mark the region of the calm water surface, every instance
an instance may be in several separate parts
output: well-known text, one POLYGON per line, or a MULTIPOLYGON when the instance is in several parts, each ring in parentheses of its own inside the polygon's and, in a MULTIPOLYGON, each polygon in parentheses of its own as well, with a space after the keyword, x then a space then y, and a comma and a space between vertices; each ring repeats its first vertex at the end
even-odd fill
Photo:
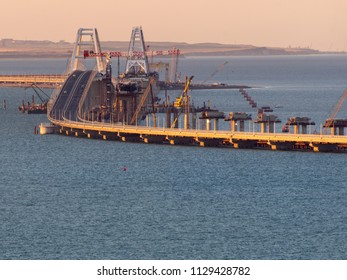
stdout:
MULTIPOLYGON (((46 116, 32 116, 19 113, 17 108, 23 99, 30 100, 33 93, 30 89, 0 88, 0 101, 7 100, 7 110, 0 108, 0 259, 347 259, 347 212, 346 155, 298 152, 281 152, 136 144, 83 139, 53 135, 34 135, 34 126, 46 120, 46 116)), ((217 74, 211 82, 216 81, 254 86, 248 92, 259 106, 282 106, 274 111, 282 120, 295 115, 311 117, 316 123, 316 131, 332 110, 347 84, 347 56, 318 56, 284 57, 267 57, 187 58, 180 60, 182 75, 195 75, 194 81, 202 81, 223 63, 229 61, 225 69, 217 74)), ((191 92, 196 106, 210 99, 212 105, 223 111, 244 111, 257 115, 237 90, 205 91, 191 92)), ((67 61, 58 60, 0 60, 0 73, 62 73, 67 61)), ((347 118, 345 104, 337 116, 347 118)))

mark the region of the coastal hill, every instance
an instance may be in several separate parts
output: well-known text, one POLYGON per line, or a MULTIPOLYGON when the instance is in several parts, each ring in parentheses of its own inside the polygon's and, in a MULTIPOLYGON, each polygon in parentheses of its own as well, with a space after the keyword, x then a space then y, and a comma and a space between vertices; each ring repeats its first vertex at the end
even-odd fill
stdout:
MULTIPOLYGON (((184 56, 227 56, 262 55, 297 55, 318 54, 322 53, 317 50, 306 48, 294 48, 290 47, 286 48, 266 47, 260 47, 249 45, 226 44, 210 43, 205 43, 191 44, 179 42, 147 42, 149 49, 154 51, 158 50, 162 50, 166 51, 174 48, 179 49, 184 56)), ((74 43, 62 41, 57 42, 47 41, 17 40, 11 39, 2 39, 0 42, 0 58, 28 58, 32 57, 39 58, 55 58, 62 57, 66 58, 70 56, 74 47, 74 43)), ((121 51, 126 52, 129 46, 129 42, 121 41, 101 41, 102 51, 121 51)))

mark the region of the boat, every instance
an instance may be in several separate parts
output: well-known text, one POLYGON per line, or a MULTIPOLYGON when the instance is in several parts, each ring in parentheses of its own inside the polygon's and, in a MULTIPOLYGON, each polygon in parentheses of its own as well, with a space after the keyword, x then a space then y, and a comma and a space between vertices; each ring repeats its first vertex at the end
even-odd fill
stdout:
POLYGON ((22 104, 22 105, 18 107, 19 111, 23 113, 34 114, 47 114, 47 105, 49 98, 49 96, 41 89, 37 86, 37 85, 33 84, 31 86, 34 91, 41 101, 41 103, 35 103, 35 99, 33 94, 32 99, 32 103, 28 102, 26 106, 23 99, 22 104), (43 95, 42 95, 43 93, 46 97, 45 99, 43 95), (41 91, 41 94, 37 91, 41 91))

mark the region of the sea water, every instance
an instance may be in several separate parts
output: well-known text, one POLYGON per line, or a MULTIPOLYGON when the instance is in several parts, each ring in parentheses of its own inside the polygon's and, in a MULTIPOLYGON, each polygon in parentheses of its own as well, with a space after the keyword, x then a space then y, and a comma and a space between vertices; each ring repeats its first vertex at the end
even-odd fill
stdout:
MULTIPOLYGON (((34 135, 34 127, 47 120, 46 115, 25 115, 17 110, 22 101, 31 101, 32 89, 14 88, 0 88, 0 105, 6 100, 7 109, 0 107, 0 259, 347 259, 347 211, 346 154, 290 152, 191 147, 92 140, 58 135, 34 135)), ((251 86, 247 91, 258 106, 278 107, 273 111, 282 121, 277 130, 290 116, 308 116, 317 123, 311 130, 319 131, 324 120, 330 115, 347 85, 347 55, 316 55, 310 56, 217 57, 187 57, 179 60, 180 77, 194 75, 193 82, 202 82, 216 70, 221 69, 208 81, 251 86), (223 70, 219 66, 228 61, 223 70)), ((236 90, 192 90, 191 95, 195 105, 200 106, 209 100, 212 107, 227 113, 233 111, 244 111, 255 117, 257 113, 236 90)), ((0 74, 21 74, 62 73, 66 65, 65 59, 1 59, 0 74)), ((346 118, 346 105, 342 105, 337 117, 346 118)), ((172 99, 182 93, 178 91, 167 93, 172 99)), ((226 130, 231 126, 222 120, 221 127, 226 130)), ((158 95, 163 100, 166 95, 162 92, 158 95)))

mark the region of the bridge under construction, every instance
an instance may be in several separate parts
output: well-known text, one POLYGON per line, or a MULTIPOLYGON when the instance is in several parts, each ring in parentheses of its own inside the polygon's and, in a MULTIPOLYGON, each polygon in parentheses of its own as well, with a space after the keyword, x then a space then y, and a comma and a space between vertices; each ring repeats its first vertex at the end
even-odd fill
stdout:
MULTIPOLYGON (((166 103, 162 109, 166 116, 161 125, 157 123, 155 102, 157 89, 158 77, 149 71, 142 29, 136 26, 132 32, 125 72, 116 82, 112 79, 112 72, 110 61, 112 54, 101 52, 96 29, 80 29, 77 36, 76 43, 66 79, 62 87, 55 90, 50 100, 48 108, 48 118, 57 132, 70 136, 122 141, 180 145, 188 145, 255 149, 312 151, 317 152, 347 152, 347 139, 345 132, 347 121, 334 119, 335 115, 347 95, 345 91, 332 115, 333 118, 327 120, 323 131, 318 134, 308 134, 307 126, 315 124, 307 117, 297 117, 289 118, 286 124, 288 128, 293 126, 293 133, 286 133, 275 131, 275 123, 282 122, 274 115, 266 115, 263 109, 258 115, 256 120, 252 120, 250 115, 240 112, 232 112, 227 116, 216 110, 203 110, 198 118, 198 111, 193 109, 188 92, 192 77, 186 79, 182 95, 172 104, 166 103), (96 60, 96 67, 92 70, 80 70, 78 67, 80 58, 86 58, 86 51, 82 51, 81 47, 86 45, 83 40, 85 36, 90 36, 90 45, 92 49, 87 52, 87 56, 96 60), (230 131, 219 130, 218 122, 222 119, 230 122, 230 131), (260 127, 260 133, 253 129, 255 125, 260 127), (245 131, 245 127, 249 127, 249 131, 245 131), (330 130, 330 134, 325 133, 330 130)), ((244 89, 240 88, 240 92, 245 95, 244 89)))

